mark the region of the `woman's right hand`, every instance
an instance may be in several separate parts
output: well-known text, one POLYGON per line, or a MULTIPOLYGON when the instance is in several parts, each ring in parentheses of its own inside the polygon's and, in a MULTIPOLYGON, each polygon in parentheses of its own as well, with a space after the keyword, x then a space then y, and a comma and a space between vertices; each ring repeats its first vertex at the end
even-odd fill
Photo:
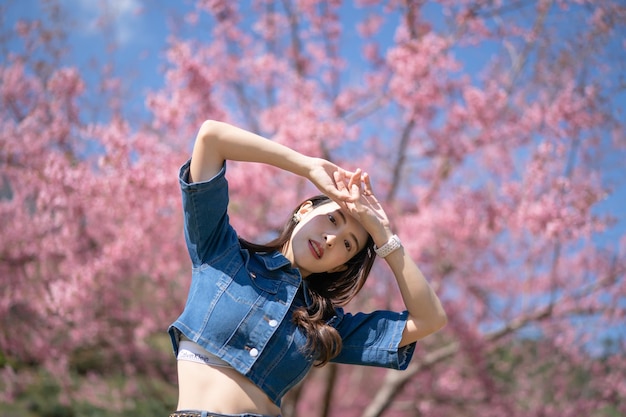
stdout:
POLYGON ((320 191, 338 203, 353 202, 358 196, 351 194, 349 190, 345 187, 344 182, 354 174, 338 166, 331 162, 321 158, 311 158, 310 162, 310 166, 307 177, 320 191))

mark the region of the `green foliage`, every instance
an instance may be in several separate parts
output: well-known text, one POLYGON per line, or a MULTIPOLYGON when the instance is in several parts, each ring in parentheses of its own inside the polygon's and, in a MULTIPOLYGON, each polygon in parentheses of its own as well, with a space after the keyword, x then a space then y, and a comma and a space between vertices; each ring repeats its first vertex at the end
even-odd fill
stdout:
POLYGON ((10 411, 16 415, 29 416, 64 417, 72 417, 77 416, 70 406, 63 404, 59 401, 59 396, 61 392, 61 387, 50 374, 40 372, 35 384, 28 385, 19 395, 16 402, 12 404, 5 410, 3 406, 0 410, 4 413, 6 411, 10 411))
MULTIPOLYGON (((487 369, 489 376, 494 380, 499 396, 516 396, 519 408, 529 410, 533 408, 532 401, 546 407, 551 404, 558 407, 566 403, 573 403, 577 400, 585 399, 590 402, 601 404, 589 417, 616 417, 622 415, 618 408, 619 400, 608 398, 602 399, 603 394, 594 382, 594 374, 590 368, 602 369, 606 367, 605 358, 599 357, 586 362, 579 362, 553 346, 546 340, 519 339, 495 348, 488 357, 487 369)), ((607 369, 600 373, 608 373, 607 369)))
POLYGON ((150 353, 146 355, 147 366, 130 373, 121 358, 112 358, 100 344, 86 345, 73 351, 69 357, 69 375, 57 375, 45 370, 41 365, 22 360, 15 356, 0 351, 0 369, 13 369, 14 375, 12 381, 0 379, 0 393, 7 392, 10 385, 15 401, 9 404, 0 402, 0 417, 112 417, 127 414, 137 417, 167 415, 176 408, 177 390, 170 377, 174 361, 168 362, 163 358, 171 359, 171 348, 167 334, 154 334, 147 338, 147 342, 150 347, 150 353))
MULTIPOLYGON (((32 369, 33 382, 25 387, 12 404, 0 403, 0 416, 5 417, 115 417, 122 415, 130 415, 137 417, 167 416, 175 409, 176 401, 176 389, 174 385, 158 379, 145 376, 138 376, 129 378, 118 375, 107 377, 104 381, 107 388, 119 398, 127 383, 136 384, 135 394, 123 398, 124 407, 120 410, 115 407, 108 407, 94 404, 84 399, 77 392, 69 401, 64 401, 63 391, 60 382, 52 375, 42 370, 32 369)), ((78 390, 93 383, 93 378, 75 373, 72 377, 72 385, 78 390)))

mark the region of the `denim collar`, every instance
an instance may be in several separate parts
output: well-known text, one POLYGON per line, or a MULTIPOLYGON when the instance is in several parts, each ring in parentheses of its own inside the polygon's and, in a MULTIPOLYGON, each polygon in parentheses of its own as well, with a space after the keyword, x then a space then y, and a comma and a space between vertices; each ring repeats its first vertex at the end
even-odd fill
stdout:
POLYGON ((302 279, 298 269, 294 268, 291 268, 291 263, 281 252, 276 251, 269 253, 264 253, 260 256, 266 268, 271 271, 280 269, 285 267, 289 268, 292 273, 297 275, 300 280, 305 303, 307 307, 310 307, 312 303, 307 283, 306 281, 302 279))
POLYGON ((290 266, 290 261, 283 255, 280 252, 276 251, 274 252, 262 254, 265 256, 260 256, 266 268, 271 271, 276 270, 282 268, 286 266, 290 266))
POLYGON ((303 293, 306 306, 309 307, 312 305, 312 301, 310 295, 309 288, 308 290, 308 285, 306 280, 303 280, 302 283, 302 291, 303 293))

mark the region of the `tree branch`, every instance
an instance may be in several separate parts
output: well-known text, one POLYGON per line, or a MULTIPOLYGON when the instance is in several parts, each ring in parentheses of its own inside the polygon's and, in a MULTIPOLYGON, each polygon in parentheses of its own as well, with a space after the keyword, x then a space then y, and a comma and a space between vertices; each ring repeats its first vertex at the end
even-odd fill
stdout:
MULTIPOLYGON (((374 398, 364 411, 361 417, 379 417, 389 406, 395 397, 401 392, 403 388, 417 373, 451 357, 458 352, 460 346, 459 342, 454 341, 434 351, 429 353, 420 361, 413 362, 404 372, 390 371, 387 374, 384 382, 374 398)), ((516 331, 527 324, 531 322, 542 320, 550 316, 552 309, 550 305, 535 312, 513 319, 502 328, 486 335, 485 340, 490 342, 494 342, 516 331)))
POLYGON ((282 2, 288 17, 290 30, 290 36, 294 62, 296 69, 298 75, 303 78, 305 74, 304 60, 300 53, 302 46, 298 33, 299 26, 298 21, 298 17, 294 12, 289 1, 290 0, 283 0, 282 2))
POLYGON ((398 149, 396 162, 395 162, 392 176, 391 187, 386 198, 387 203, 392 201, 396 194, 401 180, 402 169, 406 160, 406 151, 408 147, 411 134, 415 126, 415 120, 412 118, 405 126, 402 132, 398 149))

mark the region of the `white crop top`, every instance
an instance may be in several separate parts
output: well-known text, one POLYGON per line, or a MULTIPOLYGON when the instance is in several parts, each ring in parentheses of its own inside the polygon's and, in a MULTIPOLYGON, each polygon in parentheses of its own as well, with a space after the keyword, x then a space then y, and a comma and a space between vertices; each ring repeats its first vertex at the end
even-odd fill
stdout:
POLYGON ((182 338, 180 342, 177 360, 189 361, 194 362, 201 363, 212 366, 225 367, 233 367, 225 361, 207 351, 196 343, 184 338, 182 338))

